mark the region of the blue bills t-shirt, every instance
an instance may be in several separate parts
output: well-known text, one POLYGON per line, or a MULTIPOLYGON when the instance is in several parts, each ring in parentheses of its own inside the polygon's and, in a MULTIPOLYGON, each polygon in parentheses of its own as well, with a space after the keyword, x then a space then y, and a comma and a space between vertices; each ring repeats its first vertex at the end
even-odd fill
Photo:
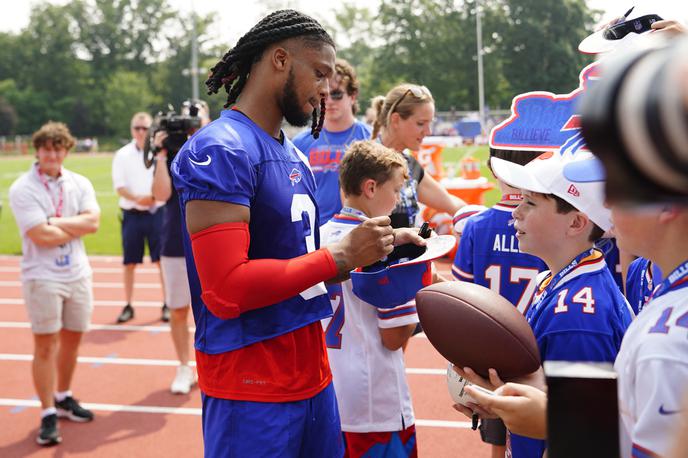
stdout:
POLYGON ((309 129, 296 136, 293 141, 294 145, 307 156, 317 185, 315 197, 319 210, 319 217, 321 224, 327 223, 342 207, 339 186, 339 166, 348 146, 354 141, 371 139, 371 129, 365 124, 357 121, 350 128, 340 132, 331 132, 327 130, 322 131, 318 139, 314 139, 309 129))

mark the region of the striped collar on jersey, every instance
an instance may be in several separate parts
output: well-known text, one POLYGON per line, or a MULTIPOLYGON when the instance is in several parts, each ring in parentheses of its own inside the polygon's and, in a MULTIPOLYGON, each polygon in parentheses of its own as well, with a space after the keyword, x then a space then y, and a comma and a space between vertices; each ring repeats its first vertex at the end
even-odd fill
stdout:
POLYGON ((656 299, 673 290, 684 288, 688 286, 688 260, 681 264, 664 278, 664 279, 657 287, 652 295, 651 300, 656 299))
POLYGON ((359 224, 364 220, 368 219, 367 215, 363 212, 357 209, 348 206, 344 206, 339 213, 335 214, 332 219, 333 221, 346 224, 359 224))
POLYGON ((606 267, 603 253, 599 250, 595 248, 585 251, 576 256, 567 266, 555 275, 550 272, 540 283, 536 292, 531 309, 537 309, 539 305, 546 296, 560 284, 563 284, 584 274, 600 270, 606 267))
POLYGON ((496 203, 493 207, 494 209, 499 210, 512 212, 523 200, 523 196, 520 194, 504 194, 499 202, 496 203))

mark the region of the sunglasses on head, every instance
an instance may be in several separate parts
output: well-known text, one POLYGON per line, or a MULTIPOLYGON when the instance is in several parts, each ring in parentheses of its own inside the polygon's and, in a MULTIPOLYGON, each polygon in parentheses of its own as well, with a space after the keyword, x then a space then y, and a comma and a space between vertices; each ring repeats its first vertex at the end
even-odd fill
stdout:
POLYGON ((344 91, 338 89, 329 92, 329 97, 333 100, 337 101, 343 99, 345 93, 344 92, 344 91))
POLYGON ((431 98, 431 93, 427 87, 423 86, 411 85, 403 94, 392 106, 389 111, 389 114, 394 113, 397 107, 406 96, 410 93, 418 99, 431 98))
POLYGON ((136 131, 148 131, 149 129, 148 127, 144 126, 135 126, 131 128, 136 131))
POLYGON ((605 30, 603 35, 606 40, 619 40, 631 33, 635 33, 640 34, 652 30, 652 24, 663 19, 655 14, 643 16, 630 20, 613 25, 609 27, 605 30))

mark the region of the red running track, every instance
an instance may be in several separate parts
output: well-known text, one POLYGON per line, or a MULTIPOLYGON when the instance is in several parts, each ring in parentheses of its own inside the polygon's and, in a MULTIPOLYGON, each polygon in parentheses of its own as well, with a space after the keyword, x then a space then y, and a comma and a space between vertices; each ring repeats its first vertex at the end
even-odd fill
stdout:
MULTIPOLYGON (((202 457, 202 444, 199 390, 195 387, 189 395, 172 395, 168 388, 175 374, 176 361, 168 326, 159 321, 162 295, 157 270, 150 263, 139 267, 134 295, 135 319, 125 325, 115 325, 115 319, 123 304, 120 258, 91 257, 94 270, 94 292, 95 304, 92 330, 85 336, 73 385, 74 395, 96 413, 95 421, 86 425, 60 421, 63 443, 57 447, 42 448, 34 443, 39 421, 39 405, 34 393, 30 373, 32 338, 21 294, 18 257, 0 257, 0 436, 0 457, 84 456, 115 457, 169 456, 202 457)), ((411 389, 417 421, 419 456, 424 457, 480 458, 489 456, 489 448, 481 443, 477 432, 471 431, 467 419, 453 410, 445 381, 446 363, 422 335, 412 338, 406 353, 407 375, 411 389)), ((438 265, 441 272, 450 276, 448 262, 438 265)))

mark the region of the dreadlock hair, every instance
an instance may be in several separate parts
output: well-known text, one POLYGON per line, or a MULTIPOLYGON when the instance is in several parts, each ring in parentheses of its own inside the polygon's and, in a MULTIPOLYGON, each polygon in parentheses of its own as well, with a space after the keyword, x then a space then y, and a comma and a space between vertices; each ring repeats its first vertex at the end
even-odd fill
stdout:
MULTIPOLYGON (((210 69, 209 77, 205 83, 208 89, 208 95, 217 93, 222 86, 228 94, 227 101, 223 107, 227 108, 235 102, 246 84, 252 65, 260 60, 265 49, 270 45, 289 38, 300 37, 314 45, 328 44, 334 48, 334 41, 321 25, 315 19, 294 10, 287 9, 276 11, 265 17, 239 39, 235 46, 228 51, 217 64, 210 69)), ((317 138, 321 129, 324 118, 324 108, 320 115, 320 122, 315 122, 318 115, 314 109, 312 132, 313 136, 317 138)), ((323 99, 320 107, 324 107, 323 99)))
POLYGON ((312 114, 312 119, 311 134, 316 140, 319 138, 319 134, 322 130, 324 123, 325 116, 326 110, 326 102, 324 98, 321 98, 320 103, 320 112, 319 119, 315 109, 312 114))

